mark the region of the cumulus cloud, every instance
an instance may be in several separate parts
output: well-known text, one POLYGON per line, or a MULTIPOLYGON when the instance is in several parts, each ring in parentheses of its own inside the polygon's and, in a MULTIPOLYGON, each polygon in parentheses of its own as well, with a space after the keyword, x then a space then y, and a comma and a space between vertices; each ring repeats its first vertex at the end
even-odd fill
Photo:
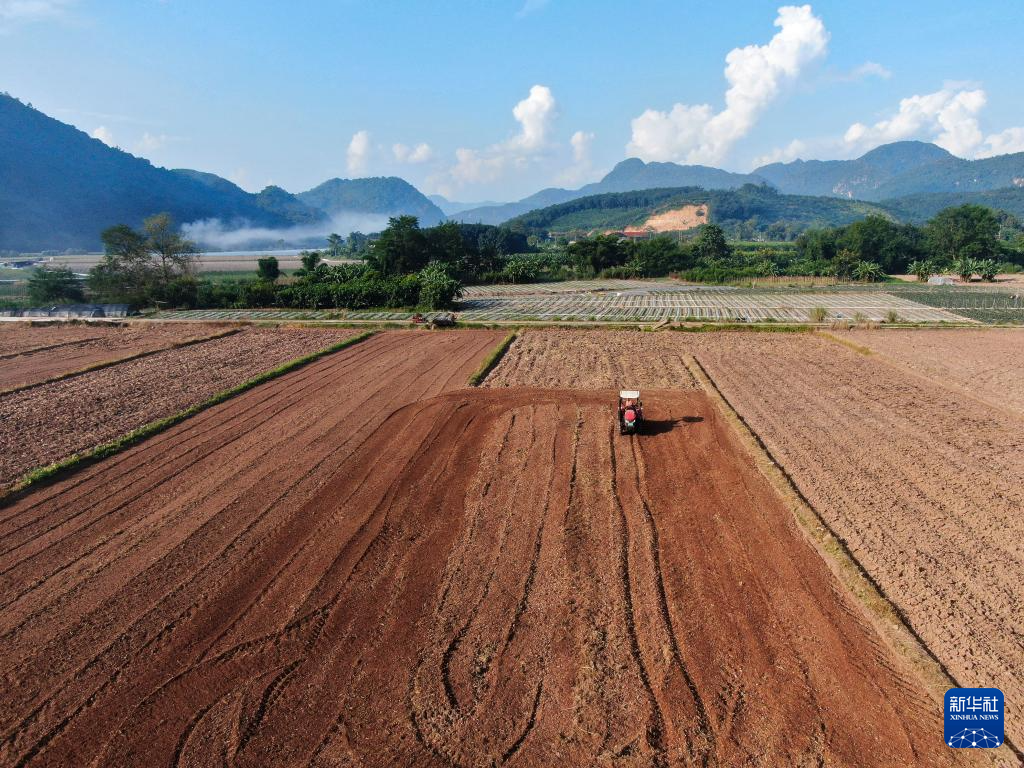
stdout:
POLYGON ((852 124, 842 138, 849 148, 861 151, 889 142, 910 139, 927 139, 960 157, 982 157, 1011 152, 1024 151, 1024 128, 1014 127, 986 136, 982 130, 979 117, 988 100, 984 89, 947 84, 944 88, 933 93, 912 96, 902 99, 895 114, 869 125, 859 122, 852 124))
POLYGON ((594 171, 591 156, 591 148, 595 137, 594 133, 579 130, 574 133, 569 141, 572 151, 573 160, 571 165, 558 175, 557 183, 570 186, 582 183, 592 176, 594 171))
POLYGON ((986 146, 978 153, 978 157, 987 157, 997 155, 1024 152, 1024 127, 1011 127, 999 133, 990 135, 986 140, 986 146))
POLYGON ((0 32, 6 32, 11 30, 19 24, 50 20, 61 17, 72 4, 72 0, 0 0, 0 32))
POLYGON ((92 138, 100 140, 107 145, 112 147, 116 146, 112 132, 104 126, 100 125, 89 134, 92 138))
POLYGON ((799 139, 795 139, 784 147, 777 148, 759 157, 754 160, 754 166, 757 167, 779 162, 789 162, 796 159, 802 158, 807 152, 809 148, 807 142, 799 139))
POLYGON ((394 157, 398 162, 404 163, 417 164, 426 162, 433 158, 433 149, 426 143, 421 143, 413 147, 400 143, 393 144, 392 150, 394 157))
POLYGON ((557 111, 557 103, 549 87, 541 85, 533 85, 528 96, 516 104, 512 111, 514 118, 519 124, 519 131, 508 140, 483 149, 462 148, 456 149, 456 163, 449 173, 458 184, 491 182, 500 177, 508 167, 523 167, 533 158, 548 148, 550 133, 557 111))
POLYGON ((349 173, 356 176, 365 174, 367 170, 371 148, 370 133, 365 130, 360 130, 353 135, 347 149, 347 165, 349 173))
POLYGON ((775 100, 784 84, 797 78, 807 65, 825 53, 830 36, 821 19, 814 15, 810 5, 780 7, 774 24, 780 29, 767 44, 732 49, 726 56, 725 76, 729 86, 725 94, 725 108, 716 113, 710 105, 675 104, 669 112, 649 109, 632 121, 632 138, 627 147, 628 154, 647 160, 698 162, 713 162, 721 160, 736 142, 748 134, 766 108, 775 100))

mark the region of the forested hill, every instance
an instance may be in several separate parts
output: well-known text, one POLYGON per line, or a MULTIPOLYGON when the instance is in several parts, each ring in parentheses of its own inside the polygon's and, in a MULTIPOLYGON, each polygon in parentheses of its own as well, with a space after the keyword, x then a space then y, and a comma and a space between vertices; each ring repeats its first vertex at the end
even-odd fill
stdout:
POLYGON ((71 126, 58 121, 8 95, 0 94, 0 166, 3 176, 0 186, 0 250, 84 249, 100 247, 100 231, 115 222, 138 226, 147 216, 166 210, 180 223, 204 218, 241 219, 264 226, 288 226, 288 218, 258 205, 255 196, 216 176, 223 184, 198 179, 189 172, 177 172, 153 166, 150 162, 109 146, 71 126))
POLYGON ((512 230, 529 234, 544 234, 550 232, 583 233, 641 225, 651 215, 687 205, 708 204, 708 221, 721 225, 734 237, 746 238, 762 235, 775 239, 790 239, 810 227, 845 225, 872 213, 891 217, 886 210, 874 204, 826 197, 784 195, 765 185, 747 184, 736 190, 707 190, 693 187, 642 190, 638 192, 608 193, 581 198, 527 213, 506 222, 512 230))
POLYGON ((916 141, 904 141, 881 146, 856 159, 825 161, 814 160, 772 164, 755 169, 754 174, 765 179, 786 194, 827 195, 874 201, 881 201, 913 194, 982 192, 997 189, 1024 185, 1024 152, 976 160, 966 160, 955 156, 935 145, 916 141))
POLYGON ((422 226, 433 226, 446 218, 442 210, 412 185, 398 177, 374 177, 370 178, 346 179, 334 178, 296 196, 302 202, 332 215, 343 213, 365 213, 394 215, 407 214, 417 216, 422 226))

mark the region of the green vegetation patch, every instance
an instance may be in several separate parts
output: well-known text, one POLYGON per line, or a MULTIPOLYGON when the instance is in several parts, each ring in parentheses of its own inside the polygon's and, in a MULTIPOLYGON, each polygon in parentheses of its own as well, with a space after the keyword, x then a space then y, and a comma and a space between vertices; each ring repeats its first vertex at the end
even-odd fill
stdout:
POLYGON ((483 362, 478 370, 470 376, 468 383, 472 387, 479 386, 486 378, 489 374, 498 364, 517 337, 518 332, 512 332, 503 339, 483 362))

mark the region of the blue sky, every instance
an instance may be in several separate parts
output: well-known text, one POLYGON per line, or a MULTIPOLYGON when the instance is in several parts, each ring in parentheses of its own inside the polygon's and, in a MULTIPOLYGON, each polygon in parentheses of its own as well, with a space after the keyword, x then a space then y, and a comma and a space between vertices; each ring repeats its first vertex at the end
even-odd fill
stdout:
POLYGON ((1019 42, 1024 36, 1024 4, 1017 0, 984 0, 972 4, 928 0, 816 2, 804 7, 752 0, 654 2, 597 0, 390 1, 204 2, 197 0, 0 0, 0 88, 89 133, 161 165, 213 171, 255 191, 271 182, 299 192, 333 176, 400 175, 424 190, 459 200, 516 199, 546 186, 575 186, 595 180, 626 156, 709 164, 745 172, 766 159, 851 157, 879 143, 904 138, 935 140, 959 156, 975 157, 1024 149, 1024 108, 1019 81, 1019 42))

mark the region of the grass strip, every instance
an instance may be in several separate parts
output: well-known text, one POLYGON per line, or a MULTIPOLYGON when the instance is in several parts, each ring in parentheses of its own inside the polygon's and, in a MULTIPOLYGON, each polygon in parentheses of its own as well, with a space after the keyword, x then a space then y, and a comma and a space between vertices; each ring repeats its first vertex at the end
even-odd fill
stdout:
POLYGON ((517 337, 517 332, 511 332, 503 339, 483 362, 476 372, 471 375, 468 381, 468 385, 472 387, 476 387, 480 385, 503 357, 513 342, 517 337))
POLYGON ((862 355, 867 356, 874 355, 874 351, 868 347, 864 346, 822 330, 817 330, 816 334, 833 342, 848 348, 862 355))
MULTIPOLYGON (((683 358, 692 375, 716 406, 760 471, 790 511, 807 540, 820 555, 839 582, 861 607, 873 626, 893 651, 913 668, 924 688, 935 702, 941 702, 946 689, 960 685, 912 627, 906 614, 895 604, 818 511, 798 488, 793 478, 756 432, 726 397, 706 369, 696 357, 689 355, 683 358)), ((1002 765, 1018 764, 1021 752, 1007 738, 1004 744, 992 752, 992 763, 1002 765)))
POLYGON ((166 430, 199 413, 258 386, 326 356, 363 341, 376 333, 372 331, 353 336, 319 351, 294 359, 230 388, 217 393, 201 402, 169 416, 150 422, 116 439, 27 473, 6 493, 0 496, 0 506, 6 504, 14 495, 19 495, 28 489, 40 485, 129 448, 148 438, 166 430))
POLYGON ((243 328, 234 328, 211 335, 184 340, 152 350, 146 350, 124 357, 98 362, 77 370, 67 372, 39 381, 21 385, 0 391, 0 396, 20 392, 89 373, 117 365, 145 358, 159 353, 220 339, 240 332, 243 328))

